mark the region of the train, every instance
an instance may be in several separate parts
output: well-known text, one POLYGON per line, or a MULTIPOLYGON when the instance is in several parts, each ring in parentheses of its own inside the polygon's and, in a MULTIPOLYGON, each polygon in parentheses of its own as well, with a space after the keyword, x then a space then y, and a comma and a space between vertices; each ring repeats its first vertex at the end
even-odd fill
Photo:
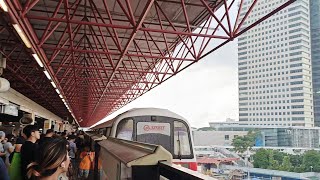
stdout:
POLYGON ((174 163, 192 170, 197 171, 197 166, 192 135, 190 126, 187 120, 181 116, 166 109, 154 108, 135 108, 125 112, 106 122, 92 127, 91 129, 104 136, 109 137, 152 144, 160 145, 172 154, 173 162, 174 163))

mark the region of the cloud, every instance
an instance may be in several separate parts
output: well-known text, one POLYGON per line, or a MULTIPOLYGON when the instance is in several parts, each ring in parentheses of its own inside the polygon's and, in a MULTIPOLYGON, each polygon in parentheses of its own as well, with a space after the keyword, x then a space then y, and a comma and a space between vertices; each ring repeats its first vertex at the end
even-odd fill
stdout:
POLYGON ((229 117, 232 118, 238 119, 238 112, 237 67, 237 46, 236 41, 230 43, 206 57, 202 60, 188 68, 162 84, 113 114, 105 119, 110 119, 120 113, 132 108, 143 107, 155 107, 168 109, 186 118, 193 127, 198 127, 209 126, 208 122, 217 121, 222 121, 229 117))

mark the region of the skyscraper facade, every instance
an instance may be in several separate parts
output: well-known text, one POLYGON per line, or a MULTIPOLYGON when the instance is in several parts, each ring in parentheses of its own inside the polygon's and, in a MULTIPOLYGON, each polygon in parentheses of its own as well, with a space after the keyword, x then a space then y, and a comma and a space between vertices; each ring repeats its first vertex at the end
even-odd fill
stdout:
POLYGON ((310 11, 311 17, 310 15, 311 23, 311 35, 312 65, 313 85, 314 98, 315 126, 320 126, 320 0, 311 0, 310 3, 310 11))
MULTIPOLYGON (((239 119, 242 124, 255 125, 299 126, 303 126, 310 127, 314 126, 313 94, 312 85, 311 50, 309 0, 297 0, 293 4, 272 16, 238 38, 238 59, 239 105, 239 119)), ((246 20, 247 25, 264 15, 266 11, 270 11, 286 1, 284 0, 263 0, 258 2, 252 13, 246 20)), ((248 9, 252 3, 252 0, 247 0, 241 8, 248 9)), ((246 15, 241 14, 240 19, 246 15)))

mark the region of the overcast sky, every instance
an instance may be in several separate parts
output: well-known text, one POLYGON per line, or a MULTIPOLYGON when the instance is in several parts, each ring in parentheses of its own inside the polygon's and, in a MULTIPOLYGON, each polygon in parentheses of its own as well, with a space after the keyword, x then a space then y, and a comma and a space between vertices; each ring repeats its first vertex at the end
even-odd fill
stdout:
MULTIPOLYGON (((147 107, 152 107, 168 109, 184 117, 188 120, 192 127, 202 127, 209 126, 208 122, 219 121, 225 121, 227 117, 238 120, 238 99, 237 56, 237 40, 232 41, 227 44, 175 76, 171 78, 159 86, 104 119, 98 123, 100 123, 110 119, 123 112, 132 108, 147 107)), ((237 12, 237 6, 232 6, 234 7, 231 11, 231 19, 235 20, 237 12)), ((225 12, 218 10, 219 16, 225 12)), ((218 31, 218 35, 222 35, 222 31, 218 31)))
POLYGON ((200 127, 209 126, 208 122, 219 121, 223 121, 228 118, 238 119, 238 106, 237 73, 237 42, 236 40, 226 45, 185 70, 170 79, 131 103, 109 116, 104 121, 112 118, 120 113, 121 113, 132 108, 145 107, 155 107, 168 109, 184 117, 188 120, 192 127, 200 127))

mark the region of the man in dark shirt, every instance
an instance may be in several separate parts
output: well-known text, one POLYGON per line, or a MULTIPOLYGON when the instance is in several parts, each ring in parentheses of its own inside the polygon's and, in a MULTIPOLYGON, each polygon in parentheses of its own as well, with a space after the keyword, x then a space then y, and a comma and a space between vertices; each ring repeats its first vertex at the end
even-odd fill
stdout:
POLYGON ((38 127, 35 125, 28 125, 23 129, 23 133, 26 135, 27 139, 21 148, 21 173, 25 180, 27 180, 27 167, 28 165, 36 160, 38 155, 38 146, 36 143, 37 140, 40 139, 40 135, 38 127))
POLYGON ((39 147, 46 142, 48 142, 52 140, 54 133, 55 132, 51 129, 48 129, 46 132, 46 133, 45 137, 44 137, 39 140, 39 147))

